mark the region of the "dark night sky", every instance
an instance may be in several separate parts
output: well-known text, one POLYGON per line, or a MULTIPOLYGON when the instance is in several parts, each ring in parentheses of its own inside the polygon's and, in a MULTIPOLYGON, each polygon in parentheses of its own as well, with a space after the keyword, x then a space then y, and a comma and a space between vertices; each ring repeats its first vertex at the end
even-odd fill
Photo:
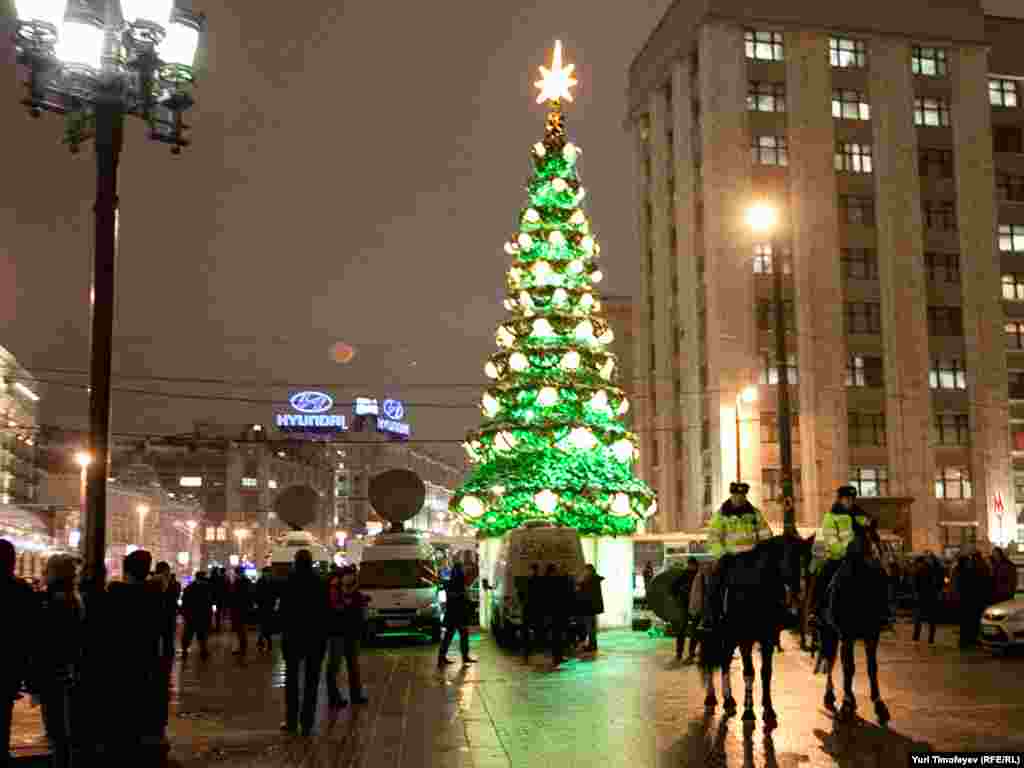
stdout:
MULTIPOLYGON (((191 116, 193 146, 175 159, 165 146, 146 141, 141 123, 131 120, 122 165, 115 373, 338 385, 329 392, 403 397, 410 403, 478 403, 484 359, 493 349, 508 258, 501 249, 524 202, 530 146, 542 137, 545 109, 535 104, 537 65, 548 62, 553 39, 560 37, 581 82, 568 113, 570 137, 585 149, 581 167, 590 213, 606 259, 606 293, 635 294, 637 283, 632 155, 624 125, 627 66, 670 1, 481 3, 305 2, 290 4, 195 0, 209 18, 209 61, 191 116), (358 355, 346 366, 329 361, 328 348, 339 339, 354 345, 358 355), (442 383, 476 385, 462 388, 416 386, 442 383)), ((0 195, 0 342, 42 379, 68 379, 42 370, 87 368, 94 164, 90 147, 73 157, 61 145, 62 120, 50 114, 35 122, 23 110, 11 45, 1 42, 0 125, 4 127, 0 195)), ((270 418, 271 406, 157 398, 115 394, 113 417, 116 432, 160 432, 188 428, 197 417, 236 422, 270 418)), ((415 437, 456 440, 479 419, 476 411, 409 406, 415 437)), ((86 424, 86 392, 52 385, 45 388, 43 421, 69 426, 86 424)), ((121 387, 283 399, 287 389, 214 387, 120 380, 121 387)))

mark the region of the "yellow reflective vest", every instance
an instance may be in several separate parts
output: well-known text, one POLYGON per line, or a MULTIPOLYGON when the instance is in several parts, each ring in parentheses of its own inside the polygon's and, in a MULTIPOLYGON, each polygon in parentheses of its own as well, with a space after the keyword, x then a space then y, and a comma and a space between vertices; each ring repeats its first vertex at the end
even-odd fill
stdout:
POLYGON ((825 560, 839 560, 845 557, 849 545, 855 538, 854 523, 863 528, 869 527, 870 519, 862 509, 855 505, 849 511, 837 502, 824 516, 820 528, 815 537, 812 571, 817 572, 825 560))
POLYGON ((772 537, 772 531, 762 513, 749 502, 737 509, 732 507, 731 501, 727 501, 713 515, 709 524, 708 550, 711 555, 718 558, 725 554, 738 554, 752 550, 758 542, 772 537))

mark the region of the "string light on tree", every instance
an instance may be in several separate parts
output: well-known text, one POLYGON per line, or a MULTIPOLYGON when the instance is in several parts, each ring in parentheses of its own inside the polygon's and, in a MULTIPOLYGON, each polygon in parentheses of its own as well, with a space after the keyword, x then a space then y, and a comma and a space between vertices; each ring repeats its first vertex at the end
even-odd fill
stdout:
POLYGON ((655 509, 653 491, 633 475, 637 441, 619 420, 629 406, 615 379, 614 357, 606 348, 614 337, 601 313, 601 303, 593 288, 600 274, 595 261, 601 250, 581 203, 585 194, 578 175, 579 148, 567 140, 562 104, 571 100, 573 66, 564 64, 558 43, 550 67, 542 67, 538 102, 547 102, 548 111, 543 140, 533 145, 530 154, 533 170, 526 203, 516 214, 516 228, 504 248, 510 260, 503 305, 511 317, 499 326, 495 338, 500 350, 485 367, 485 374, 497 383, 480 398, 485 421, 464 445, 473 467, 462 487, 453 496, 450 509, 486 536, 499 535, 532 519, 546 519, 590 535, 631 535, 640 521, 655 509))

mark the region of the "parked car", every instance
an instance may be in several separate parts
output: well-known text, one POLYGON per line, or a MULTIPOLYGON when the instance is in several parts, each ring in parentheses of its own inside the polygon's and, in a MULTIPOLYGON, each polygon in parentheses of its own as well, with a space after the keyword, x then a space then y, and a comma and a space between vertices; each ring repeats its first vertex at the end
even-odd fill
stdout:
POLYGON ((980 638, 983 645, 993 650, 1003 650, 1015 646, 1024 646, 1024 596, 1019 595, 1013 599, 996 604, 986 609, 982 617, 980 638))

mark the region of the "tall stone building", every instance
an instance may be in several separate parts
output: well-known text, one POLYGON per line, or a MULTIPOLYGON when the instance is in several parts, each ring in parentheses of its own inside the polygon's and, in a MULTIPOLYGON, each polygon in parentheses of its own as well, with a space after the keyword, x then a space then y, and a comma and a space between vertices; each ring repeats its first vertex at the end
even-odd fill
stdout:
POLYGON ((0 345, 0 504, 19 504, 35 502, 37 492, 37 475, 35 465, 35 447, 37 436, 39 395, 37 382, 18 362, 12 353, 0 345))
POLYGON ((990 540, 1005 542, 1024 534, 1017 501, 1024 502, 1024 412, 1024 79, 1024 22, 986 16, 977 0, 949 3, 867 0, 853 4, 773 0, 755 6, 735 0, 678 1, 670 8, 630 67, 629 122, 636 146, 642 285, 634 355, 640 390, 636 427, 645 433, 640 470, 658 491, 662 530, 697 530, 736 476, 739 457, 754 500, 780 521, 776 406, 779 380, 790 385, 798 524, 813 527, 840 484, 853 482, 864 496, 887 499, 910 548, 940 548, 990 540), (771 272, 782 268, 787 360, 776 360, 771 272), (750 231, 744 213, 759 200, 776 207, 781 219, 772 239, 750 231), (756 402, 741 402, 738 393, 756 386, 756 402))
MULTIPOLYGON (((638 390, 636 386, 634 368, 635 320, 633 302, 629 297, 615 296, 607 296, 602 299, 603 310, 615 337, 610 347, 618 359, 619 382, 629 398, 631 405, 635 405, 635 394, 638 390)), ((632 409, 625 416, 624 420, 627 425, 632 425, 632 417, 633 413, 632 409)))

